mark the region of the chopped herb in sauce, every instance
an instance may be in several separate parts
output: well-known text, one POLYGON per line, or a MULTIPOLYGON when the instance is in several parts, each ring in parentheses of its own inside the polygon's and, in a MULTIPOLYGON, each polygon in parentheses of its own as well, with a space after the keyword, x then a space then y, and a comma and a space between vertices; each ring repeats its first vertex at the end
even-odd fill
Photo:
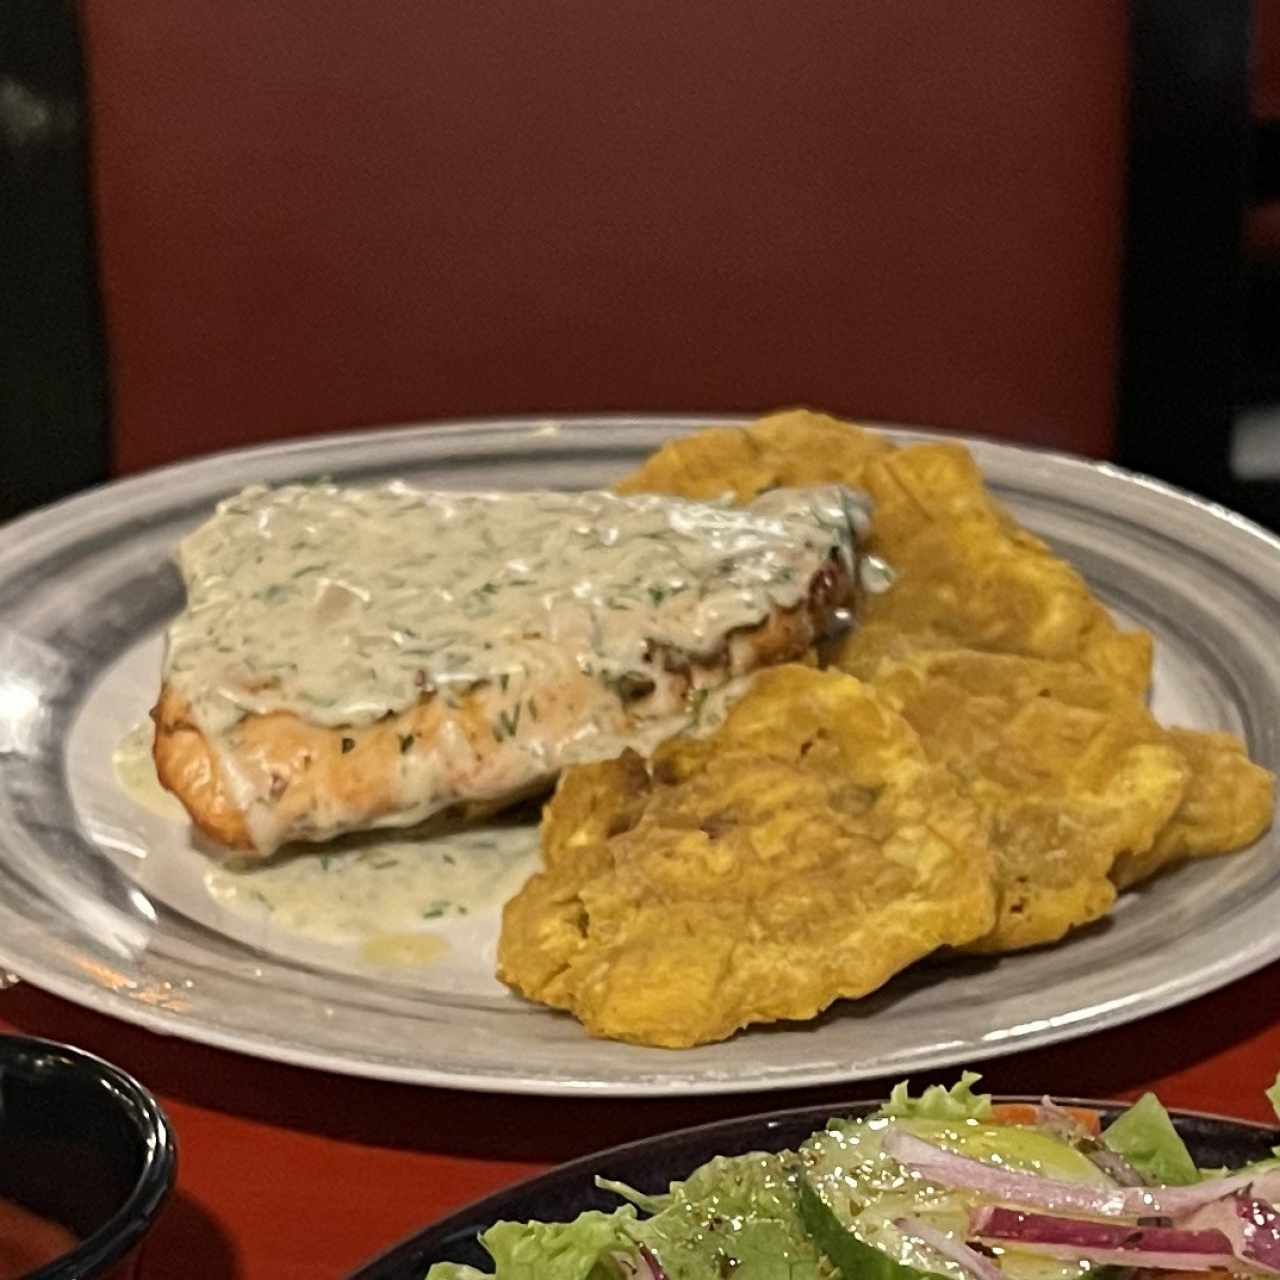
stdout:
POLYGON ((517 702, 512 710, 504 710, 499 713, 494 728, 494 740, 501 741, 512 738, 516 735, 519 723, 521 708, 521 703, 517 702))
MULTIPOLYGON (((217 750, 235 758, 237 725, 247 715, 285 711, 337 732, 341 754, 355 750, 361 730, 434 697, 448 733, 401 734, 396 822, 466 800, 461 741, 450 727, 453 712, 482 700, 497 755, 496 770, 518 787, 548 778, 568 760, 601 759, 679 730, 683 715, 660 716, 672 678, 686 679, 693 655, 722 654, 726 637, 803 603, 833 538, 844 561, 853 565, 859 500, 834 487, 777 491, 745 507, 646 495, 622 497, 606 492, 477 494, 423 492, 401 483, 366 490, 317 485, 250 488, 220 504, 217 514, 184 540, 178 552, 189 604, 167 633, 165 678, 192 708, 192 719, 217 750), (524 704, 540 730, 535 743, 520 733, 524 704)), ((264 805, 257 805, 254 837, 263 852, 298 834, 264 805)), ((350 828, 335 814, 333 832, 350 828)), ((696 694, 685 709, 698 716, 696 694)))
POLYGON ((693 691, 688 700, 691 722, 695 725, 699 723, 710 692, 709 688, 703 687, 693 691))

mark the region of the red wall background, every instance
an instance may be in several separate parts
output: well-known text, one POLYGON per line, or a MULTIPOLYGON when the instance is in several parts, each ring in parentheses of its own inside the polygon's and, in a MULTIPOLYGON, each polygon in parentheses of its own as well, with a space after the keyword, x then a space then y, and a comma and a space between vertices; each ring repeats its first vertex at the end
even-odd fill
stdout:
POLYGON ((1253 110, 1258 117, 1265 119, 1280 119, 1280 0, 1254 0, 1252 5, 1254 54, 1253 61, 1253 110))
POLYGON ((759 409, 800 401, 860 416, 952 426, 1105 454, 1111 442, 1124 185, 1125 6, 1107 0, 953 0, 945 5, 869 0, 200 0, 82 0, 91 88, 97 213, 112 373, 116 468, 124 472, 212 448, 350 426, 507 411, 759 409))

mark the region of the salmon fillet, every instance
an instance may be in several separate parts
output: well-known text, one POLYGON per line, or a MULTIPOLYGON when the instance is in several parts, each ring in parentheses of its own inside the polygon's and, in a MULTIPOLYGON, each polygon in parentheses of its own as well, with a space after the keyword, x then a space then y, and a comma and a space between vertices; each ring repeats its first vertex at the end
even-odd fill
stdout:
POLYGON ((154 757, 160 782, 181 800, 194 823, 217 843, 242 854, 266 856, 288 841, 318 841, 376 826, 408 826, 440 812, 488 813, 549 786, 563 765, 613 757, 629 746, 647 752, 683 729, 710 730, 759 669, 800 658, 833 629, 854 592, 861 509, 840 489, 770 497, 745 510, 673 499, 554 495, 485 495, 477 510, 457 515, 472 498, 410 491, 293 488, 253 489, 226 503, 179 550, 189 606, 168 632, 165 677, 156 707, 154 757), (443 546, 456 519, 475 526, 439 567, 403 584, 392 569, 402 535, 376 524, 394 508, 409 540, 421 547, 424 528, 443 546), (426 656, 431 634, 447 635, 458 652, 406 661, 407 634, 426 656), (383 615, 395 617, 398 646, 387 650, 383 615), (540 560, 531 551, 534 534, 553 550, 540 560), (379 601, 398 591, 404 599, 379 611, 379 601), (510 589, 509 605, 492 603, 510 589))

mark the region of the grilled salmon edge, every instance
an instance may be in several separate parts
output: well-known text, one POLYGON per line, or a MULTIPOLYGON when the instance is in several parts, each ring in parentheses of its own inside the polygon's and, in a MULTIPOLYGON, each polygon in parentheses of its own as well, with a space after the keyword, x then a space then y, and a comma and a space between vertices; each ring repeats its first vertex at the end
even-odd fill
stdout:
MULTIPOLYGON (((166 682, 151 716, 155 724, 153 755, 160 783, 181 801, 196 827, 229 850, 258 854, 243 811, 234 801, 211 743, 193 721, 190 704, 166 682)), ((414 733, 429 745, 430 735, 422 735, 424 722, 433 719, 434 694, 428 693, 413 706, 364 728, 319 726, 289 712, 252 713, 244 719, 256 722, 259 729, 275 721, 296 749, 300 740, 311 745, 306 758, 325 761, 325 769, 294 772, 284 755, 267 765, 283 779, 285 790, 301 786, 314 789, 323 773, 335 773, 344 790, 355 782, 370 753, 340 750, 342 739, 414 733)), ((846 574, 828 565, 815 574, 805 602, 786 610, 776 609, 758 626, 737 633, 750 644, 754 671, 800 658, 831 626, 836 609, 848 604, 854 586, 846 574)), ((373 819, 397 812, 392 789, 384 776, 382 797, 376 796, 377 776, 366 808, 373 819)), ((693 663, 690 667, 705 672, 719 671, 723 663, 693 663)), ((463 698, 463 708, 474 698, 463 698)))

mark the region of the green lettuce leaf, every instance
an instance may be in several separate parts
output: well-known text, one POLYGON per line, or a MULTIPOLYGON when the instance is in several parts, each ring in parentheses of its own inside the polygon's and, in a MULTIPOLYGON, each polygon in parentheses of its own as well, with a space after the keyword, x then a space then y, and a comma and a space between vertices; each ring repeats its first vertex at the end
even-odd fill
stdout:
POLYGON ((754 1214, 778 1218, 795 1214, 794 1152, 773 1153, 755 1152, 733 1157, 718 1156, 700 1166, 685 1181, 671 1183, 664 1207, 668 1209, 682 1203, 712 1207, 722 1215, 741 1216, 754 1214))
MULTIPOLYGON (((649 1195, 616 1182, 598 1181, 633 1202, 610 1214, 589 1211, 570 1224, 501 1222, 479 1237, 493 1258, 495 1280, 616 1280, 622 1273, 610 1256, 618 1253, 634 1256, 641 1243, 654 1252, 671 1280, 721 1280, 733 1272, 759 1280, 828 1280, 835 1272, 804 1229, 796 1206, 795 1154, 756 1153, 735 1157, 716 1157, 661 1195, 649 1195), (635 1206, 658 1211, 641 1220, 635 1206)), ((454 1264, 435 1264, 427 1280, 479 1280, 480 1273, 454 1264)))
MULTIPOLYGON (((619 1274, 604 1260, 615 1251, 634 1252, 634 1244, 626 1230, 635 1221, 635 1209, 628 1205, 610 1214, 594 1211, 585 1212, 569 1224, 501 1221, 480 1235, 480 1241, 493 1258, 496 1280, 599 1280, 619 1274)), ((427 1272, 427 1280, 475 1280, 483 1274, 471 1268, 449 1263, 437 1263, 427 1272)))
POLYGON ((660 1261, 670 1280, 722 1280, 728 1276, 740 1276, 756 1280, 826 1280, 834 1274, 830 1264, 804 1230, 796 1211, 787 1219, 756 1217, 735 1220, 712 1214, 700 1214, 687 1207, 664 1213, 638 1225, 636 1233, 660 1261))
MULTIPOLYGON (((652 1194, 642 1192, 620 1181, 596 1175, 594 1183, 600 1189, 613 1193, 646 1213, 656 1214, 668 1207, 672 1199, 672 1193, 652 1194)), ((674 1188, 681 1184, 672 1184, 674 1188)))
POLYGON ((972 1093, 972 1086, 982 1078, 979 1074, 967 1071, 962 1073, 960 1081, 949 1090, 939 1085, 929 1086, 919 1098, 910 1097, 908 1080, 901 1082, 892 1089, 888 1102, 876 1113, 881 1117, 946 1121, 974 1120, 985 1121, 991 1117, 991 1095, 972 1093))
POLYGON ((656 1215, 629 1228, 629 1234, 652 1250, 672 1280, 723 1280, 724 1276, 737 1273, 755 1280, 823 1280, 833 1274, 830 1265, 804 1229, 799 1216, 796 1199, 798 1176, 793 1152, 753 1153, 735 1157, 717 1157, 697 1169, 688 1179, 672 1184, 666 1196, 645 1198, 665 1205, 656 1215))
POLYGON ((1153 1094, 1146 1093, 1101 1133, 1101 1140, 1108 1149, 1121 1156, 1150 1182, 1162 1185, 1188 1185, 1199 1182, 1201 1175, 1164 1108, 1153 1094))

